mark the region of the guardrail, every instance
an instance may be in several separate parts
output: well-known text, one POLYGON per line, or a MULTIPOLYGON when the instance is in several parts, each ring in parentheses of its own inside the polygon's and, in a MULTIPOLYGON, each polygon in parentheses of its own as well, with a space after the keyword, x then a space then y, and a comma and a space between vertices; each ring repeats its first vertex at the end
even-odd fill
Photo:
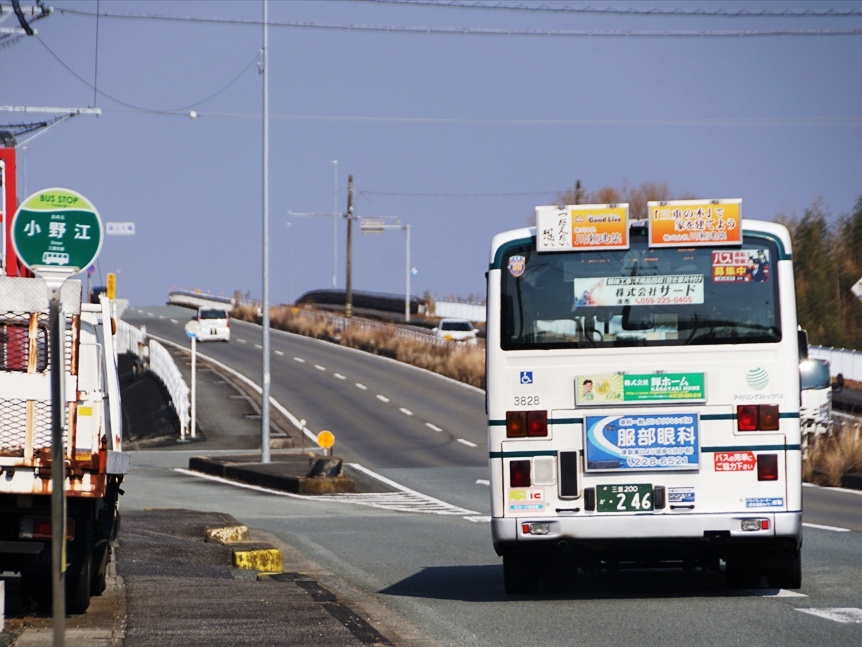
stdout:
POLYGON ((857 381, 862 381, 862 352, 846 349, 838 349, 831 347, 823 347, 809 345, 809 356, 811 357, 827 359, 830 363, 831 367, 831 375, 836 376, 839 372, 843 375, 845 379, 851 379, 857 381))
POLYGON ((445 347, 453 342, 435 336, 429 331, 419 328, 382 323, 371 320, 354 317, 350 318, 321 311, 310 311, 301 310, 298 315, 316 321, 323 321, 333 326, 337 332, 343 332, 349 327, 361 330, 382 331, 392 334, 393 330, 396 337, 418 341, 434 346, 445 347))
POLYGON ((177 290, 169 292, 168 304, 196 308, 212 306, 223 306, 229 309, 235 304, 234 299, 227 297, 216 296, 193 291, 183 290, 177 290))
POLYGON ((117 320, 117 332, 115 336, 117 352, 135 355, 160 380, 167 390, 179 420, 181 428, 181 437, 185 438, 190 429, 190 390, 171 355, 157 340, 147 339, 145 332, 121 320, 117 320))

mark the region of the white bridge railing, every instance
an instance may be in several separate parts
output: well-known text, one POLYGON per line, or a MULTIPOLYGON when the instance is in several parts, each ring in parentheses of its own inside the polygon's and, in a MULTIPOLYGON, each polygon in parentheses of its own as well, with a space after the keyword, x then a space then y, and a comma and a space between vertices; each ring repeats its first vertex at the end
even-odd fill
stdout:
POLYGON ((117 320, 117 332, 115 336, 117 353, 126 353, 134 355, 145 364, 152 373, 156 375, 166 388, 170 396, 181 426, 181 437, 185 438, 190 430, 190 390, 171 355, 160 343, 152 339, 148 340, 145 332, 121 320, 117 320))

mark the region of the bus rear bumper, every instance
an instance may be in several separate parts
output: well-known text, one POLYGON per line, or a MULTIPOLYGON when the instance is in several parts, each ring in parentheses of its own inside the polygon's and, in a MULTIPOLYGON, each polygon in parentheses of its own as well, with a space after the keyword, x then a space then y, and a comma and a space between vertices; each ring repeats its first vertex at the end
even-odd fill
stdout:
POLYGON ((783 545, 802 545, 802 511, 789 512, 755 513, 618 515, 593 515, 577 517, 549 517, 491 518, 492 539, 499 554, 505 551, 505 546, 520 545, 525 547, 531 543, 565 543, 572 546, 583 545, 595 548, 612 544, 626 544, 634 546, 643 543, 672 540, 679 542, 729 547, 748 544, 770 543, 770 539, 783 545), (758 530, 742 530, 742 520, 766 520, 765 528, 758 530), (539 534, 534 534, 532 524, 538 524, 539 534))

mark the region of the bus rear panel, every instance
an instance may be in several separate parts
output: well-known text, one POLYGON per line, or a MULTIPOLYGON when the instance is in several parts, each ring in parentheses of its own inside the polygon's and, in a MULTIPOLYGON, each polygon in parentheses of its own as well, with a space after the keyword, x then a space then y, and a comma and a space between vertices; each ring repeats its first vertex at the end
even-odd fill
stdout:
POLYGON ((790 239, 781 225, 745 220, 741 245, 651 248, 646 225, 631 223, 627 248, 537 252, 535 228, 506 232, 494 237, 488 278, 487 397, 494 547, 503 558, 507 592, 532 591, 539 581, 570 580, 578 570, 669 564, 718 570, 723 559, 730 586, 758 586, 765 575, 771 587, 800 587, 801 507, 800 400, 799 352, 790 239))

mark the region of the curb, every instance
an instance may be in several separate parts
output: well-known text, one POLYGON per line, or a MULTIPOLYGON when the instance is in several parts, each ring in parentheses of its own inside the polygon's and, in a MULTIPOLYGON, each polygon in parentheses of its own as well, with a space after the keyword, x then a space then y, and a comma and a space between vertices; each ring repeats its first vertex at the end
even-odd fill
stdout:
POLYGON ((303 477, 285 474, 275 474, 259 471, 250 467, 259 465, 259 463, 243 463, 227 464, 219 460, 206 457, 191 457, 189 461, 189 469, 211 475, 244 483, 295 494, 310 495, 348 493, 355 493, 355 484, 352 478, 341 476, 332 478, 320 477, 303 477))
POLYGON ((233 567, 243 569, 257 571, 261 574, 278 574, 283 572, 283 559, 281 550, 266 542, 256 542, 248 540, 248 528, 243 524, 217 528, 206 528, 205 533, 205 542, 223 544, 231 549, 231 563, 233 567))

